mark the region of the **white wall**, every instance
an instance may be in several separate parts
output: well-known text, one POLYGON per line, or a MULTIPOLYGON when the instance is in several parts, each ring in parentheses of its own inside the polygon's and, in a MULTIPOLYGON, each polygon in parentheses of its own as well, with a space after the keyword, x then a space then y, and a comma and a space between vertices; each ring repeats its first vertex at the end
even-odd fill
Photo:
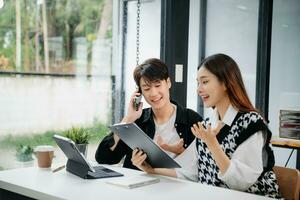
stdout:
MULTIPOLYGON (((140 64, 146 59, 154 57, 156 58, 160 58, 160 43, 161 9, 161 0, 154 0, 152 1, 141 1, 140 30, 140 64)), ((127 108, 130 97, 135 90, 135 83, 133 77, 133 72, 136 65, 136 13, 137 8, 136 1, 128 1, 128 25, 127 42, 125 52, 125 80, 123 84, 125 84, 125 112, 127 112, 127 108)))
POLYGON ((188 53, 188 68, 187 81, 188 79, 187 86, 187 107, 197 111, 197 84, 196 80, 197 76, 197 68, 199 64, 199 39, 200 39, 199 35, 200 11, 200 1, 198 0, 190 0, 189 29, 188 53))
POLYGON ((2 76, 0 80, 0 136, 7 134, 15 134, 38 133, 50 130, 63 130, 75 126, 88 126, 92 124, 95 119, 105 122, 110 121, 109 117, 111 106, 111 85, 109 76, 101 78, 93 78, 89 79, 83 78, 44 77, 4 77, 2 76))

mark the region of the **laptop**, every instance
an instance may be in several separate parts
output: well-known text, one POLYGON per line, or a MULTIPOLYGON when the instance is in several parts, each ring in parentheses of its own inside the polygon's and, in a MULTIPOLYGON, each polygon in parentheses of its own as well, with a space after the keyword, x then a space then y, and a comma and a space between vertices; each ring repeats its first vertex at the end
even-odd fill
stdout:
POLYGON ((84 156, 78 149, 75 144, 71 139, 58 135, 54 135, 53 138, 59 147, 64 153, 68 159, 66 167, 66 170, 82 178, 89 179, 105 178, 112 177, 117 177, 122 176, 124 175, 120 173, 102 166, 91 166, 84 156))

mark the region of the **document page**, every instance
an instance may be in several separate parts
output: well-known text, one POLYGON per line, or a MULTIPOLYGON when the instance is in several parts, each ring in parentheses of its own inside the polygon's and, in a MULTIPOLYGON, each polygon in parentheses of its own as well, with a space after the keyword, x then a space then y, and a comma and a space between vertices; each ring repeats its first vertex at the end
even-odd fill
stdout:
POLYGON ((157 183, 161 180, 159 178, 150 176, 141 175, 137 175, 137 176, 128 177, 124 177, 116 178, 106 181, 106 183, 122 187, 128 188, 130 189, 139 187, 144 186, 151 184, 157 183))

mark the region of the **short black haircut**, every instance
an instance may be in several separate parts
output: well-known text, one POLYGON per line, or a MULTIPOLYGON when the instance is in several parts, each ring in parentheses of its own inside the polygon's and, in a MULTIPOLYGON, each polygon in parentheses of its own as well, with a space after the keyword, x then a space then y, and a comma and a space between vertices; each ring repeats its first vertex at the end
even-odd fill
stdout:
POLYGON ((136 67, 134 71, 133 76, 137 86, 140 88, 140 81, 142 77, 146 83, 149 84, 153 82, 164 80, 166 80, 169 78, 169 74, 167 65, 162 61, 159 59, 155 58, 151 58, 144 61, 144 62, 136 67))

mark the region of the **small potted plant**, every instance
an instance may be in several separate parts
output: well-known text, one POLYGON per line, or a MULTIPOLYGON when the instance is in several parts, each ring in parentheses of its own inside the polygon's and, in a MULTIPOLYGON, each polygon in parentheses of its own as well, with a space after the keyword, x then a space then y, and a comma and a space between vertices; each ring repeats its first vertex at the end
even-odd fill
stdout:
POLYGON ((17 147, 16 152, 16 159, 18 163, 21 167, 24 167, 33 166, 33 158, 34 148, 29 145, 21 145, 17 147))
POLYGON ((74 141, 74 142, 76 146, 82 154, 86 157, 87 155, 87 147, 90 137, 90 135, 88 131, 83 128, 77 127, 72 127, 72 128, 66 131, 64 135, 68 138, 74 141))
POLYGON ((17 147, 16 152, 16 157, 18 161, 23 162, 32 161, 33 159, 32 155, 33 155, 34 150, 33 149, 30 145, 21 145, 17 147))

